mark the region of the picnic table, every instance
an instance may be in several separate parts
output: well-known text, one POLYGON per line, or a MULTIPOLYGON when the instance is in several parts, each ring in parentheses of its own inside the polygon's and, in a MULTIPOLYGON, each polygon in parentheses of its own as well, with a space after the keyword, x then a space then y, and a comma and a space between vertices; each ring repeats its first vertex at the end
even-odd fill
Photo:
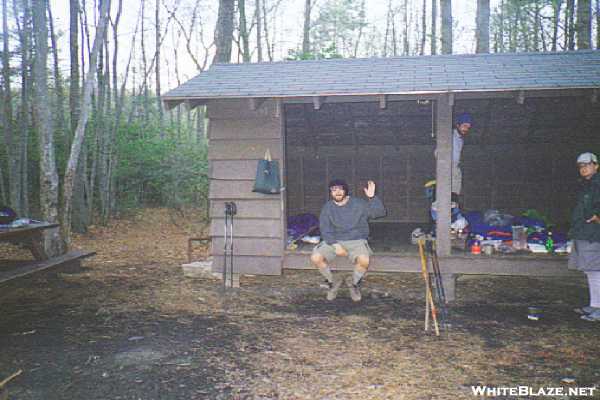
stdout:
POLYGON ((33 257, 32 261, 13 261, 0 259, 0 283, 53 267, 67 264, 79 266, 81 259, 95 255, 95 252, 89 252, 77 250, 68 252, 61 255, 52 257, 46 253, 43 241, 43 231, 60 226, 55 223, 39 222, 41 223, 33 223, 19 227, 6 227, 0 228, 0 242, 7 242, 24 247, 30 250, 33 257))

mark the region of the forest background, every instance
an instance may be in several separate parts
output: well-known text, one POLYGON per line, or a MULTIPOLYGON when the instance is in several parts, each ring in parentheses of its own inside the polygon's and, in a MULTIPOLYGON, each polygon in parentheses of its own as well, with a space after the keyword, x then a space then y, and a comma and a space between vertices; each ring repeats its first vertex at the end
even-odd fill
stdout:
POLYGON ((57 222, 62 226, 46 238, 50 252, 59 253, 69 246, 72 230, 83 232, 92 224, 105 224, 112 216, 132 208, 155 206, 208 208, 208 169, 205 113, 203 107, 165 109, 159 95, 208 69, 215 62, 270 62, 307 59, 364 57, 424 56, 432 54, 555 51, 581 50, 600 47, 600 0, 214 0, 40 0, 1 0, 2 28, 0 92, 0 204, 12 207, 20 216, 57 222))

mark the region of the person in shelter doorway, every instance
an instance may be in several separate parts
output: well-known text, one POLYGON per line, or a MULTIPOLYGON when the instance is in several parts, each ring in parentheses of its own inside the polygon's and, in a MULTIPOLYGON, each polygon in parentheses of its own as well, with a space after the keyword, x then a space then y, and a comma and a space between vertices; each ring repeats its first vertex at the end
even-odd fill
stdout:
POLYGON ((464 139, 468 134, 473 122, 471 114, 465 112, 459 115, 456 119, 455 126, 453 130, 453 141, 452 164, 452 180, 451 191, 460 196, 462 189, 462 179, 461 160, 463 144, 464 139))
POLYGON ((587 152, 580 155, 577 159, 577 165, 582 181, 582 186, 577 196, 577 202, 572 214, 570 235, 573 240, 573 246, 569 260, 569 265, 585 272, 588 281, 590 301, 590 305, 575 311, 585 314, 580 318, 590 321, 600 321, 600 174, 598 174, 598 158, 595 154, 587 152))
POLYGON ((322 240, 314 249, 311 257, 311 261, 325 278, 329 287, 327 294, 327 300, 334 300, 342 283, 342 279, 334 279, 329 264, 337 256, 347 256, 355 266, 354 272, 346 281, 353 301, 361 301, 360 285, 369 265, 369 258, 372 253, 367 241, 369 234, 368 220, 385 216, 386 212, 382 202, 375 194, 375 184, 372 180, 368 182, 364 192, 368 200, 350 196, 348 184, 344 180, 334 179, 329 184, 330 199, 322 208, 319 221, 322 240))

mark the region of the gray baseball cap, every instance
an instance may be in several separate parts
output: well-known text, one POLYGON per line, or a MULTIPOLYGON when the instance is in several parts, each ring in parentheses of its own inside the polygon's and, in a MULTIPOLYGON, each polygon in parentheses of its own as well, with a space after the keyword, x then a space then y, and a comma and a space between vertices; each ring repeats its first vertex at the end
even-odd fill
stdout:
POLYGON ((577 159, 577 163, 586 163, 584 164, 591 163, 598 163, 598 159, 596 155, 593 153, 589 152, 585 152, 585 153, 580 154, 577 159))

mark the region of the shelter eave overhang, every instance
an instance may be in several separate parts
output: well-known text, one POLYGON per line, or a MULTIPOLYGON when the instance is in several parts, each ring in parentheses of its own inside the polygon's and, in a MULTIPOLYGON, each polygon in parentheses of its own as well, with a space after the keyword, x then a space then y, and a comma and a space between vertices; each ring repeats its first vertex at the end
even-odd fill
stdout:
POLYGON ((413 100, 417 99, 433 100, 444 94, 452 94, 455 99, 512 97, 521 98, 525 97, 574 96, 584 96, 589 95, 593 102, 597 102, 600 84, 595 86, 535 87, 495 88, 469 89, 456 89, 420 90, 396 92, 392 91, 386 92, 361 92, 351 93, 329 92, 325 91, 312 94, 246 94, 187 96, 163 96, 162 100, 165 107, 169 110, 183 103, 187 108, 191 109, 215 100, 256 99, 274 99, 289 103, 314 103, 316 98, 330 102, 355 102, 376 101, 381 102, 383 97, 388 101, 413 100))

